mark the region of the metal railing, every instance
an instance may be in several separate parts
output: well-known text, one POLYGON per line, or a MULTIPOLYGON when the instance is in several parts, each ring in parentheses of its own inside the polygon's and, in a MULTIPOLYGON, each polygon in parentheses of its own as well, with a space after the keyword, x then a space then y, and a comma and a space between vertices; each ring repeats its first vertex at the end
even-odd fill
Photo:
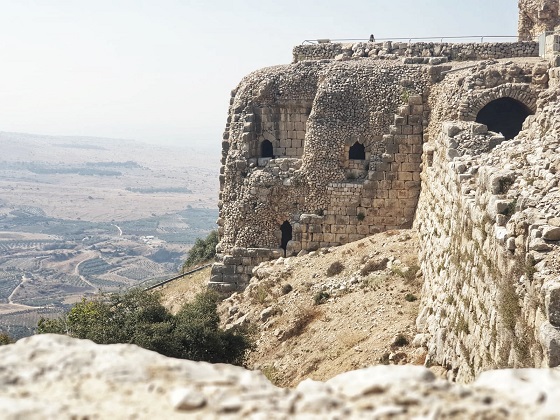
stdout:
MULTIPOLYGON (((173 281, 177 280, 194 273, 202 270, 212 265, 212 263, 210 263, 196 268, 190 271, 183 273, 180 274, 176 276, 159 282, 143 289, 144 291, 148 291, 173 281)), ((140 285, 142 284, 141 282, 140 285)))
MULTIPOLYGON (((404 37, 382 38, 375 38, 372 42, 399 41, 407 41, 410 43, 413 41, 420 41, 439 40, 442 44, 445 40, 460 39, 467 39, 480 40, 481 44, 486 39, 514 39, 519 40, 519 36, 507 35, 502 36, 494 35, 476 35, 472 36, 455 36, 433 37, 404 37)), ((341 42, 369 42, 370 38, 356 38, 334 39, 328 39, 303 40, 302 45, 309 44, 334 43, 341 42)))

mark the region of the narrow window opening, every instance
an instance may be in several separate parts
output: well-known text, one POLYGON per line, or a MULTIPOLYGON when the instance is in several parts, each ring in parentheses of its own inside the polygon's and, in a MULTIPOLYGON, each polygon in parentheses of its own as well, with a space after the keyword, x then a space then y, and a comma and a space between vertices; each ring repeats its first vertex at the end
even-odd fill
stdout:
POLYGON ((359 143, 360 142, 355 142, 353 146, 350 147, 349 154, 349 159, 356 160, 365 160, 365 149, 364 145, 359 143))
POLYGON ((261 144, 261 157, 264 158, 273 158, 273 147, 272 143, 268 140, 264 140, 261 144))
POLYGON ((284 251, 284 256, 286 256, 286 251, 288 242, 292 240, 292 228, 291 224, 287 221, 285 221, 280 227, 282 235, 281 238, 281 247, 284 251))

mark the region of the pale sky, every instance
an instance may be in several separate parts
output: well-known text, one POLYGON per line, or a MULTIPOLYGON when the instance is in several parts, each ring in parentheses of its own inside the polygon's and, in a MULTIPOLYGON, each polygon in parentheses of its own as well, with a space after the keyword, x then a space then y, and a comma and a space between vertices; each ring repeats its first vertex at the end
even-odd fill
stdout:
POLYGON ((345 1, 267 0, 0 0, 0 130, 40 134, 90 136, 134 139, 152 143, 171 143, 197 146, 204 143, 218 152, 226 119, 230 92, 246 73, 262 67, 290 63, 292 47, 306 39, 329 38, 368 38, 371 33, 377 38, 482 35, 516 35, 517 19, 517 0, 349 0, 345 1))

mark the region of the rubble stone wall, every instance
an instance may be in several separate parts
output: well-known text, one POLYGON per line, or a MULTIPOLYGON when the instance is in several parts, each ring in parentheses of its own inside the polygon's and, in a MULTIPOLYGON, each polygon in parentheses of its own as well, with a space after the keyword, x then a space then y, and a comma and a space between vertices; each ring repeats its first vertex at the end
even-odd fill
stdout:
POLYGON ((293 62, 308 60, 345 59, 365 57, 383 59, 390 59, 405 58, 405 62, 411 64, 420 64, 424 63, 439 64, 448 61, 482 60, 520 57, 537 57, 539 52, 538 42, 530 41, 501 43, 495 42, 467 43, 449 43, 419 42, 415 43, 386 41, 382 42, 336 43, 304 44, 293 47, 293 62))
POLYGON ((440 66, 410 65, 365 60, 361 62, 306 62, 260 70, 246 77, 232 94, 230 113, 224 137, 221 176, 218 260, 212 271, 212 284, 231 288, 242 288, 248 283, 253 267, 266 259, 346 243, 383 230, 411 226, 420 189, 420 168, 424 128, 427 124, 429 113, 427 105, 428 87, 448 67, 440 66), (281 226, 286 221, 293 231, 284 251, 281 226), (263 142, 270 142, 273 148, 273 157, 261 157, 263 142), (350 152, 353 147, 363 147, 363 157, 354 157, 350 152), (253 249, 259 249, 258 256, 240 255, 253 249))

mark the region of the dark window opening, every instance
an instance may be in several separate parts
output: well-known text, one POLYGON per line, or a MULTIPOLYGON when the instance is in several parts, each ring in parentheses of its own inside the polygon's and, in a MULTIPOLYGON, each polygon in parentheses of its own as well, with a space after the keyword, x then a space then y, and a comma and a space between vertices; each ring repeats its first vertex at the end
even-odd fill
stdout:
POLYGON ((489 103, 483 108, 479 112, 476 118, 477 123, 485 124, 490 131, 502 133, 506 140, 512 139, 521 131, 523 122, 531 113, 528 107, 519 101, 509 97, 503 97, 495 100, 489 103))
POLYGON ((364 145, 359 143, 360 142, 357 142, 350 148, 349 153, 349 159, 358 160, 365 160, 365 149, 364 145))
POLYGON ((273 158, 273 147, 272 143, 268 140, 264 140, 261 144, 261 157, 266 158, 273 158))
POLYGON ((281 240, 281 247, 284 251, 284 255, 286 250, 288 242, 292 240, 292 228, 291 224, 287 221, 285 221, 281 226, 281 231, 282 235, 281 240))

